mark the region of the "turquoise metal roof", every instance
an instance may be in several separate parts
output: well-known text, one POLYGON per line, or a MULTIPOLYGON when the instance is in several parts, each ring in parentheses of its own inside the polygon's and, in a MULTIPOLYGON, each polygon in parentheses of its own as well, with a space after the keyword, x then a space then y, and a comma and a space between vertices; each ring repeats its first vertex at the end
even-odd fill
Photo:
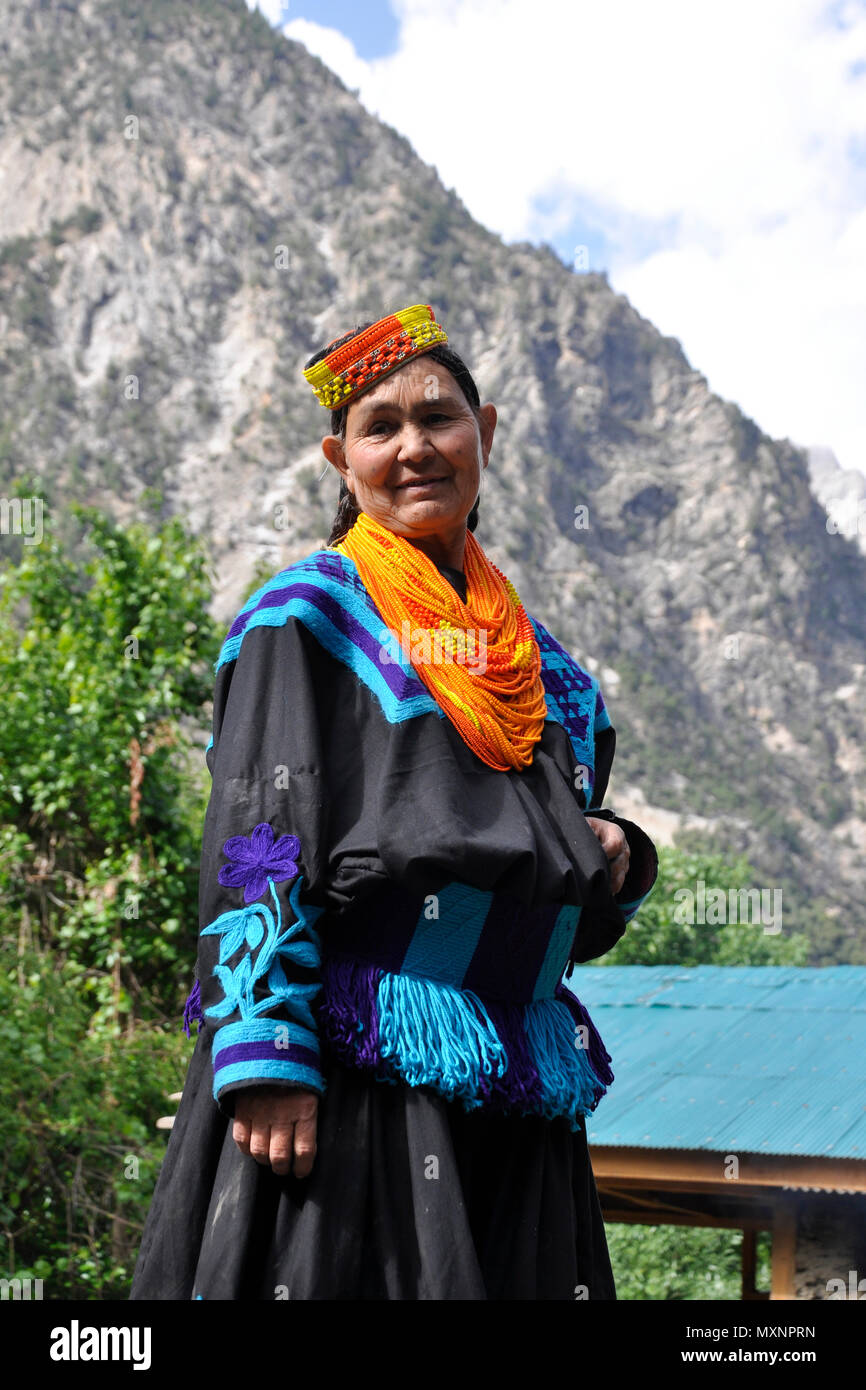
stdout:
POLYGON ((866 1160, 866 967, 841 966, 818 969, 791 967, 583 966, 575 969, 568 984, 587 1007, 613 1060, 614 1082, 589 1120, 587 1132, 590 1144, 836 1157, 866 1160))

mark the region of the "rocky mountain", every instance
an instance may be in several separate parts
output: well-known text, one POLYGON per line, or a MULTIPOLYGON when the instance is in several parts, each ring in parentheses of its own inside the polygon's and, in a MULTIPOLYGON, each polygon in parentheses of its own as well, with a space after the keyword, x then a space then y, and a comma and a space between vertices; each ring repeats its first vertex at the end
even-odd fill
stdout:
POLYGON ((730 851, 748 850, 763 887, 785 889, 784 930, 807 926, 820 958, 864 962, 866 878, 866 559, 852 538, 832 531, 811 487, 805 451, 767 436, 735 406, 715 396, 674 339, 661 336, 600 274, 574 272, 550 248, 506 244, 477 224, 398 133, 370 116, 330 71, 238 0, 80 0, 0 0, 0 493, 18 476, 39 475, 61 530, 69 499, 98 502, 131 519, 150 487, 212 547, 218 615, 230 619, 257 565, 272 573, 324 541, 337 502, 337 479, 318 449, 325 418, 300 374, 305 358, 352 322, 413 302, 431 302, 501 417, 485 480, 478 537, 533 611, 600 677, 620 735, 611 804, 633 808, 660 839, 696 834, 730 851))

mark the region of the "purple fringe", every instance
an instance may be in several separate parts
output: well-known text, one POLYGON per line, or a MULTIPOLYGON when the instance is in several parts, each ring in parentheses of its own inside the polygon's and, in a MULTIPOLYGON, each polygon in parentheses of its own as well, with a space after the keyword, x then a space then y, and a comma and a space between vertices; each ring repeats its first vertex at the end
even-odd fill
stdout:
POLYGON ((555 997, 565 1003, 578 1023, 588 1028, 588 1058, 593 1071, 605 1088, 610 1086, 614 1079, 614 1075, 611 1069, 612 1060, 588 1012, 574 993, 560 984, 556 986, 555 997))
POLYGON ((319 1026, 323 1037, 337 1056, 347 1064, 374 1071, 381 1079, 394 1079, 393 1070, 381 1056, 379 1048, 377 993, 379 980, 383 972, 380 966, 328 954, 322 962, 323 989, 317 1009, 319 1026))
POLYGON ((191 1037, 191 1023, 198 1022, 198 1032, 200 1032, 204 1022, 204 1018, 201 1001, 200 982, 196 979, 192 990, 186 1001, 183 1018, 183 1029, 188 1039, 191 1037))
POLYGON ((484 1006, 507 1053, 508 1065, 503 1073, 490 1079, 482 1077, 481 1088, 485 1102, 493 1109, 510 1109, 516 1107, 523 1113, 538 1113, 542 1100, 541 1078, 531 1056, 524 1021, 524 1006, 485 1000, 484 1006))

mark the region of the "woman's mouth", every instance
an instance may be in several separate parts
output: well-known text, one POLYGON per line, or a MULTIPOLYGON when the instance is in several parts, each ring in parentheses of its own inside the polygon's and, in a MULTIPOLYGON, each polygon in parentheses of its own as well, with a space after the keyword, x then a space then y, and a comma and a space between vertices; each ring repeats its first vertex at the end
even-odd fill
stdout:
POLYGON ((422 489, 434 486, 447 480, 443 477, 434 477, 412 480, 406 483, 399 485, 397 490, 405 490, 422 489))

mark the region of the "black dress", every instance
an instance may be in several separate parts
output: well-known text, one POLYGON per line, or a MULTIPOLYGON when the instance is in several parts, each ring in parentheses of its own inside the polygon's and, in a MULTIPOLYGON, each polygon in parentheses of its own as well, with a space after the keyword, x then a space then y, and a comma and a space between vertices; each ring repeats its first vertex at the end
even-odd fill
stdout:
MULTIPOLYGON (((352 952, 381 986, 403 984, 410 955, 418 963, 420 904, 456 885, 483 898, 488 915, 466 963, 448 974, 465 941, 453 932, 438 979, 435 952, 425 957, 429 988, 461 1008, 467 998, 506 1038, 514 1008, 548 1018, 563 966, 609 950, 655 876, 655 855, 642 833, 627 824, 634 859, 624 890, 612 899, 606 861, 583 813, 602 799, 613 754, 613 733, 596 685, 584 672, 579 703, 562 683, 567 657, 543 628, 548 719, 531 770, 500 774, 480 764, 447 721, 405 684, 394 706, 344 640, 375 611, 347 557, 322 550, 272 580, 248 602, 229 634, 218 667, 210 767, 215 782, 203 841, 199 981, 204 1014, 144 1232, 131 1294, 133 1300, 432 1299, 598 1300, 616 1298, 600 1207, 587 1149, 584 1113, 604 1094, 609 1059, 589 1022, 590 1089, 581 1113, 567 1093, 542 1081, 517 1093, 478 1071, 475 1085, 448 1080, 451 1052, 429 1018, 431 1070, 409 1070, 399 1047, 387 1057, 385 1012, 371 1027, 363 1002, 338 998, 352 952), (239 1151, 231 1136, 234 1093, 264 1082, 319 1090, 317 1154, 309 1177, 280 1176, 239 1151), (269 938, 282 950, 266 981, 254 962, 269 938), (570 930, 566 951, 556 958, 554 924, 570 930), (284 917, 295 945, 279 946, 284 917), (267 1028, 285 1031, 275 1045, 267 1028)), ((519 1075, 518 1044, 510 1042, 508 1077, 519 1075)), ((540 1043, 528 1074, 538 1082, 540 1043)), ((442 569, 460 593, 463 575, 442 569)))
POLYGON ((281 1177, 240 1152, 231 1137, 231 1121, 212 1100, 209 1050, 204 1032, 199 1036, 143 1237, 132 1295, 133 1299, 326 1300, 612 1299, 616 1297, 602 1218, 583 1130, 573 1133, 565 1120, 468 1112, 424 1087, 391 1086, 333 1060, 327 1071, 328 1090, 320 1103, 316 1158, 309 1178, 281 1177))

